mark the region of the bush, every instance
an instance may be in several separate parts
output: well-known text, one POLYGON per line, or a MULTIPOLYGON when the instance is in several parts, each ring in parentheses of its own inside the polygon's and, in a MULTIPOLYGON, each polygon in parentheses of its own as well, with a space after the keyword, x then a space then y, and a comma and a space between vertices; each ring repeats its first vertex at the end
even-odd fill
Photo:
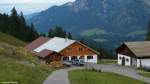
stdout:
POLYGON ((103 71, 99 68, 96 68, 92 67, 90 68, 86 68, 87 71, 92 71, 97 72, 101 72, 103 71))
POLYGON ((147 66, 143 67, 144 70, 150 72, 150 67, 145 67, 147 66))

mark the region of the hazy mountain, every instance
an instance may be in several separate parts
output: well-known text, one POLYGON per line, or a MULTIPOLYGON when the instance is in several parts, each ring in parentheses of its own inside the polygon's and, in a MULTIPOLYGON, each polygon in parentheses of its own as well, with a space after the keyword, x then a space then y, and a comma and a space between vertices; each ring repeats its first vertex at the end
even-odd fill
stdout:
POLYGON ((33 22, 36 26, 38 31, 42 32, 46 32, 51 28, 55 27, 56 26, 61 26, 68 31, 72 32, 75 36, 87 37, 85 38, 87 39, 91 39, 98 42, 102 42, 110 47, 114 46, 120 42, 125 41, 132 41, 143 40, 147 26, 147 24, 150 19, 150 1, 148 0, 76 0, 76 1, 72 3, 70 2, 65 4, 61 6, 54 6, 50 8, 35 15, 31 15, 34 16, 29 18, 31 19, 28 19, 28 22, 33 22))

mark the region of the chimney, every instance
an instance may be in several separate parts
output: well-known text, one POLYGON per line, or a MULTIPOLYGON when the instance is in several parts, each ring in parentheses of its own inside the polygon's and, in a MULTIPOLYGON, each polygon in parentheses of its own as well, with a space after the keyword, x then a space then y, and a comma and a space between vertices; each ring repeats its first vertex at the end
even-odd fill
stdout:
POLYGON ((65 40, 67 43, 68 39, 68 33, 66 33, 65 40))

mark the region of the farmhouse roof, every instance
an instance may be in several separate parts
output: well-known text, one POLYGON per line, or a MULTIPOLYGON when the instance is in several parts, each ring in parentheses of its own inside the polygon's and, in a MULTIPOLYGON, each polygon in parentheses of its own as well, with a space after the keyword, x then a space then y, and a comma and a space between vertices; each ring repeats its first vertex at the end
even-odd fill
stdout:
POLYGON ((150 57, 150 41, 141 41, 139 42, 127 42, 123 43, 138 57, 150 57))
POLYGON ((49 40, 51 39, 47 37, 39 37, 39 38, 30 43, 26 46, 25 45, 25 49, 27 49, 28 51, 35 52, 33 50, 37 48, 41 45, 48 41, 49 40))
POLYGON ((62 51, 64 49, 68 47, 72 44, 76 42, 88 48, 94 52, 98 54, 100 53, 87 46, 75 40, 72 40, 65 38, 56 37, 52 38, 44 37, 39 37, 39 38, 35 40, 31 43, 26 46, 25 49, 26 49, 32 53, 35 53, 37 56, 39 53, 39 57, 40 55, 43 56, 46 54, 50 53, 50 51, 52 51, 58 53, 62 51))
POLYGON ((61 51, 62 50, 75 42, 77 42, 75 40, 71 40, 57 37, 55 37, 45 43, 34 50, 34 51, 39 52, 40 52, 45 49, 57 52, 57 53, 61 51))

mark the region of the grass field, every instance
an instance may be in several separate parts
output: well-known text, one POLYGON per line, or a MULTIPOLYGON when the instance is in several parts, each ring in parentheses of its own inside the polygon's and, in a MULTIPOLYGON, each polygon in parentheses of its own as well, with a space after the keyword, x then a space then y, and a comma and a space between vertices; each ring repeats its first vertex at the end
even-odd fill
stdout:
POLYGON ((141 75, 145 77, 146 77, 150 78, 150 72, 145 71, 143 68, 138 68, 137 70, 139 73, 141 75))
POLYGON ((7 43, 11 45, 18 46, 24 46, 25 44, 25 42, 19 40, 9 35, 5 34, 1 32, 0 33, 0 41, 7 43))
POLYGON ((23 42, 15 38, 5 34, 1 33, 0 34, 0 84, 3 84, 3 82, 18 82, 18 84, 42 84, 43 80, 54 70, 50 68, 46 65, 42 65, 37 62, 38 61, 37 57, 36 57, 29 53, 25 51, 23 47, 25 44, 25 42, 23 42))
POLYGON ((41 84, 46 77, 50 74, 52 70, 44 69, 43 65, 42 67, 37 65, 34 66, 22 64, 21 62, 10 58, 1 58, 0 61, 0 84, 3 82, 18 82, 18 84, 41 84))
POLYGON ((98 64, 114 64, 118 62, 115 60, 98 60, 98 64))
POLYGON ((150 72, 141 72, 140 74, 146 77, 150 78, 150 72))
POLYGON ((145 83, 141 81, 137 80, 124 76, 123 76, 116 74, 108 72, 98 72, 83 70, 77 70, 73 71, 70 71, 69 73, 69 77, 71 84, 148 84, 146 83, 145 83))

